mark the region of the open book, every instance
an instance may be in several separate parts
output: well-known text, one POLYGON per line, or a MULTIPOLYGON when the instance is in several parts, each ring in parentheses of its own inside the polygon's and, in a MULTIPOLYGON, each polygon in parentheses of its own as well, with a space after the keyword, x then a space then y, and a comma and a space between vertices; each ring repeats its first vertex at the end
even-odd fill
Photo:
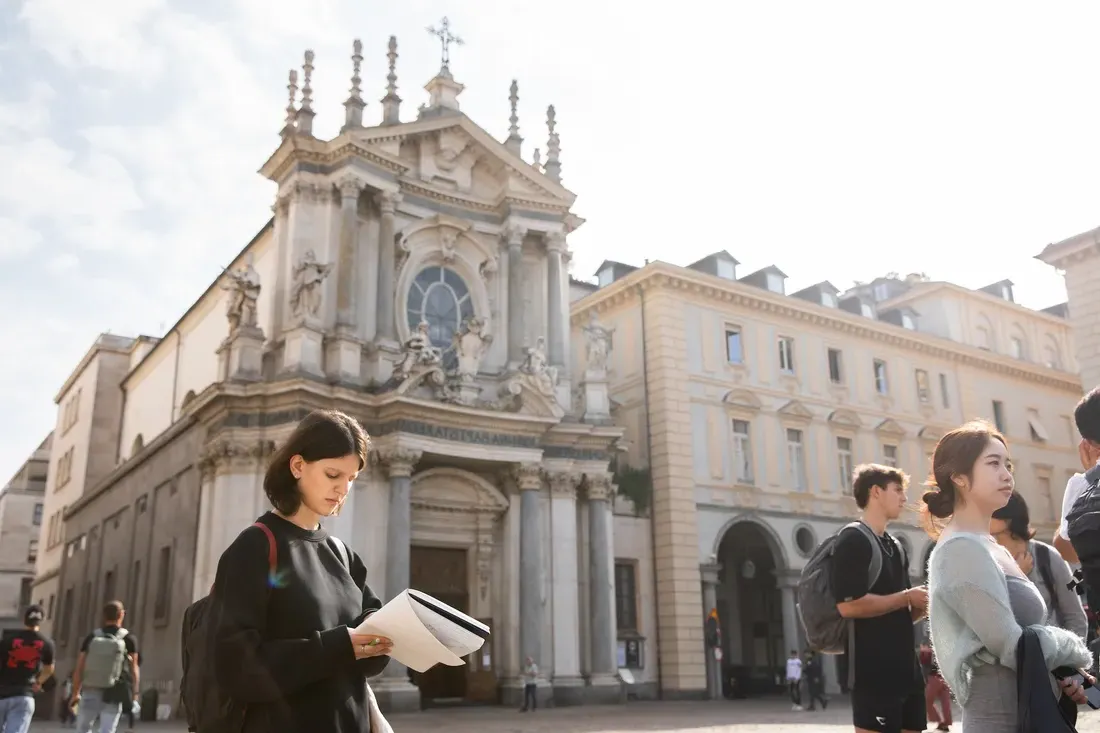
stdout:
POLYGON ((389 657, 419 673, 424 672, 437 664, 460 666, 464 664, 463 657, 480 649, 491 632, 488 626, 426 594, 408 588, 370 616, 355 629, 355 633, 383 636, 392 640, 393 646, 389 657))

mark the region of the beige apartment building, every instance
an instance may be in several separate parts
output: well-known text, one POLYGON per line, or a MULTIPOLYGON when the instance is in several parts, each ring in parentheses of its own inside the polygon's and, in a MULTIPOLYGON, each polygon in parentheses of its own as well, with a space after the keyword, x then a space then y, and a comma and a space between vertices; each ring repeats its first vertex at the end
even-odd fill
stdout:
MULTIPOLYGON (((1071 413, 1081 394, 1072 336, 1061 306, 1038 313, 1015 304, 1010 282, 974 291, 918 276, 882 278, 842 293, 827 281, 789 294, 784 273, 774 266, 740 277, 736 259, 720 251, 686 268, 655 261, 641 268, 608 261, 598 269, 596 286, 573 283, 572 323, 575 342, 593 319, 614 333, 610 393, 613 421, 625 429, 629 464, 652 476, 652 568, 638 569, 637 628, 649 648, 646 674, 655 678, 667 698, 720 694, 719 674, 750 690, 773 687, 789 650, 802 647, 793 591, 799 572, 818 543, 857 514, 848 486, 854 465, 874 461, 899 466, 913 477, 910 500, 918 501, 934 444, 945 431, 976 416, 995 421, 1010 439, 1018 483, 1043 534, 1052 533, 1066 479, 1078 467, 1071 413), (704 649, 704 617, 717 608, 722 634, 722 664, 716 663, 704 649)), ((932 544, 911 514, 895 530, 910 557, 911 573, 918 582, 932 544)), ((827 658, 827 677, 834 688, 843 658, 827 658)))
POLYGON ((83 495, 84 491, 111 471, 119 460, 118 442, 123 396, 119 384, 131 366, 131 360, 142 355, 143 341, 110 334, 102 334, 96 340, 54 397, 58 410, 44 498, 43 517, 38 531, 33 598, 47 610, 43 630, 51 636, 61 600, 57 581, 65 549, 64 509, 83 495))
POLYGON ((0 629, 20 625, 23 612, 32 601, 32 588, 39 545, 39 530, 43 517, 45 492, 52 438, 52 433, 35 450, 0 491, 0 629))
POLYGON ((1036 258, 1060 271, 1064 276, 1069 301, 1068 317, 1073 326, 1075 342, 1075 356, 1080 368, 1082 386, 1087 392, 1100 384, 1100 307, 1100 227, 1048 245, 1036 258))

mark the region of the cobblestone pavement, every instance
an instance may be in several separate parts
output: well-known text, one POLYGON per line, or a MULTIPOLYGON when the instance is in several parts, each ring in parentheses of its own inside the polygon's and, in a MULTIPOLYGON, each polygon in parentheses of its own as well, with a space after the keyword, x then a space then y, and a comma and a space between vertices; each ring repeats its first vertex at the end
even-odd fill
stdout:
MULTIPOLYGON (((786 702, 779 699, 696 703, 633 703, 623 706, 599 706, 541 710, 533 714, 500 708, 449 709, 391 716, 390 721, 397 733, 438 733, 441 729, 451 733, 630 733, 636 731, 657 731, 668 733, 833 733, 852 730, 847 702, 841 698, 825 712, 794 712, 786 702)), ((1079 733, 1100 733, 1100 712, 1083 712, 1077 726, 1079 733)), ((184 733, 185 727, 177 723, 144 723, 136 730, 151 733, 184 733)), ((31 725, 32 733, 56 733, 73 730, 48 722, 37 722, 31 725)))

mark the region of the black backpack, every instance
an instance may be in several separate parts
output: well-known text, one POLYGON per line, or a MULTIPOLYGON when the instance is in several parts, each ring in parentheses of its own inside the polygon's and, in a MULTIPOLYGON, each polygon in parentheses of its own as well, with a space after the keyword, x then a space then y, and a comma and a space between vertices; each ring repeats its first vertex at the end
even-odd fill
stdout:
POLYGON ((1100 466, 1094 466, 1084 474, 1087 486, 1074 503, 1066 517, 1068 539, 1071 543, 1080 561, 1089 609, 1100 609, 1100 598, 1096 595, 1100 587, 1100 487, 1100 466))

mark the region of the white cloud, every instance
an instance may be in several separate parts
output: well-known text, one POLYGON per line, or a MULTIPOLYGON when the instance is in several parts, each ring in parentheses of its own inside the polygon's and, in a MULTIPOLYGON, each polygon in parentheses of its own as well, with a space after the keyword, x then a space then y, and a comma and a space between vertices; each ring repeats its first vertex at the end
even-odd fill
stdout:
POLYGON ((17 258, 27 254, 36 249, 42 240, 42 235, 36 230, 23 221, 19 221, 6 217, 0 217, 0 261, 17 258))
POLYGON ((50 122, 50 105, 56 95, 51 85, 39 80, 31 83, 28 98, 21 102, 12 101, 0 106, 0 136, 37 133, 50 122))

